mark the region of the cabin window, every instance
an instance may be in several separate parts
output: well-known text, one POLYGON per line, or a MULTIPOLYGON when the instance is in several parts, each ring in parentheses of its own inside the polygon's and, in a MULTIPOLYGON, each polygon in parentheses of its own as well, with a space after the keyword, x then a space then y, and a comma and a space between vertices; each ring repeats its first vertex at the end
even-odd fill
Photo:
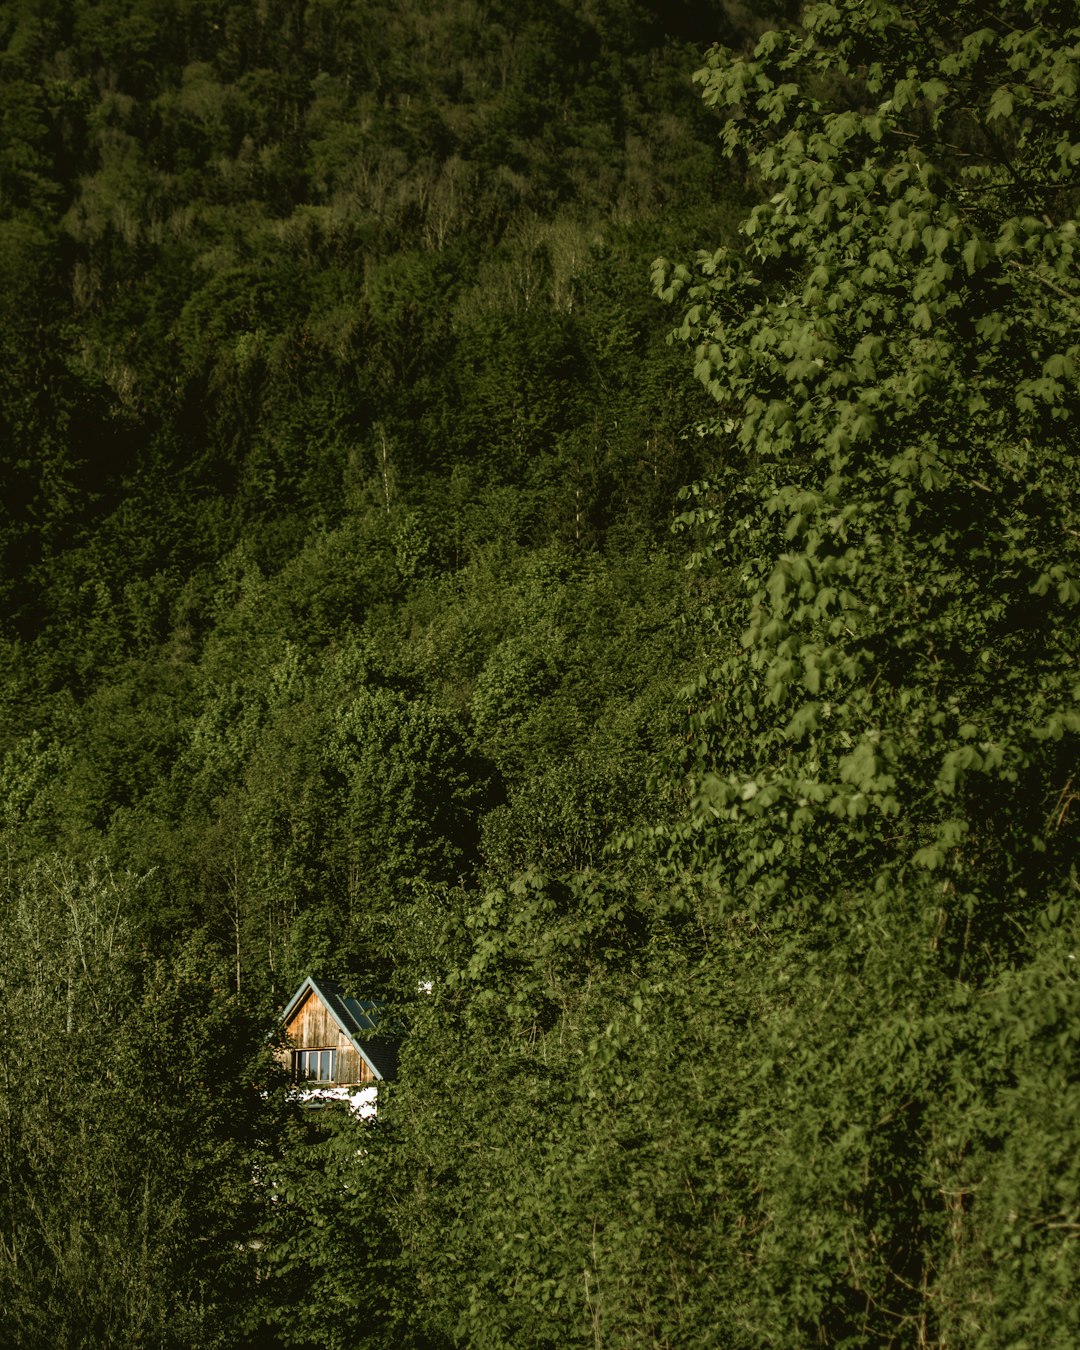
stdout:
POLYGON ((336 1049, 301 1049, 293 1052, 293 1072, 296 1079, 324 1082, 334 1082, 336 1075, 336 1049))

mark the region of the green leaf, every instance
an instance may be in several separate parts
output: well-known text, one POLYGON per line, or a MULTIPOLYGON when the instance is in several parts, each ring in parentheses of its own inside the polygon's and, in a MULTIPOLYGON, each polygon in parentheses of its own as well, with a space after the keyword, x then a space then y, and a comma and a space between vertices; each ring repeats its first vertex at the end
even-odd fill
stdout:
POLYGON ((988 122, 1001 118, 1011 117, 1014 103, 1013 92, 1009 87, 1002 86, 997 88, 991 98, 987 118, 988 122))
POLYGON ((968 275, 972 275, 984 265, 987 259, 987 251, 982 241, 977 237, 973 237, 964 245, 963 256, 968 275))

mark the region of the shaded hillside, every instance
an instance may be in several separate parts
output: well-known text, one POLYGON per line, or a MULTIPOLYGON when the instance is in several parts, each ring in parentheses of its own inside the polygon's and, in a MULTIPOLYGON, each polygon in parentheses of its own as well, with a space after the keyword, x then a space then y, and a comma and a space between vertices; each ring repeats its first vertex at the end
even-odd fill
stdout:
POLYGON ((793 12, 707 3, 234 4, 227 0, 10 5, 0 20, 4 448, 0 965, 0 1283, 5 1345, 354 1347, 990 1347, 1076 1344, 1078 1207, 1077 552, 1077 27, 1074 6, 1043 0, 938 8, 840 2, 793 12), (298 1111, 273 1060, 275 1011, 308 973, 382 1002, 406 1035, 376 1123, 298 1111))

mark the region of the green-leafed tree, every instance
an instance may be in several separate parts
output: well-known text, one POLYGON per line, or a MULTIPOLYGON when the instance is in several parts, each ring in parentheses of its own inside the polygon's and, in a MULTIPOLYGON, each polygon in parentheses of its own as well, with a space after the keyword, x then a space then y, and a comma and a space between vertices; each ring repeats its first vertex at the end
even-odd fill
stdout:
POLYGON ((15 1347, 43 1345, 174 1346, 237 1344, 243 1292, 255 1268, 248 1238, 258 1227, 268 1194, 257 1183, 258 1165, 282 1124, 265 1030, 229 994, 228 971, 204 941, 193 940, 170 961, 150 961, 136 941, 137 884, 97 864, 81 867, 56 858, 42 862, 20 886, 6 884, 0 934, 0 1019, 7 1051, 0 1079, 0 1212, 4 1343, 15 1347))
POLYGON ((1075 1338, 1076 1167, 1064 1163, 1076 1132, 1057 1111, 1030 1111, 1033 1082, 1045 1075, 1062 1101, 1075 1099, 1077 882, 1073 776, 1080 709, 1076 672, 1080 575, 1075 419, 1080 409, 1077 260, 1076 11, 1070 4, 1006 2, 989 6, 814 5, 798 31, 766 34, 749 60, 715 49, 700 77, 707 102, 727 113, 723 143, 757 175, 765 201, 747 216, 744 245, 655 270, 659 291, 685 308, 680 337, 695 346, 697 374, 717 402, 714 472, 692 489, 683 524, 697 534, 696 560, 737 576, 746 597, 717 615, 714 663, 696 686, 686 758, 694 810, 664 836, 670 865, 698 878, 710 923, 751 934, 745 983, 778 988, 754 1019, 745 1044, 771 1068, 721 1149, 744 1177, 743 1217, 730 1249, 748 1272, 732 1315, 746 1344, 1066 1343, 1075 1338))
MULTIPOLYGON (((708 101, 729 113, 723 136, 769 199, 747 217, 742 245, 656 270, 659 290, 686 307, 680 337, 695 344, 698 374, 720 408, 705 429, 715 466, 690 492, 682 523, 707 590, 695 622, 713 651, 691 690, 668 822, 632 833, 630 850, 568 885, 534 873, 443 913, 434 993, 417 1000, 400 1104, 409 1200, 396 1217, 432 1326, 473 1345, 957 1346, 1070 1345, 1076 1338, 1078 1012, 1076 855, 1077 603, 1075 176, 1072 108, 1077 31, 1071 9, 1032 2, 942 13, 880 5, 812 6, 797 32, 767 34, 751 57, 715 50, 701 76, 708 101)), ((477 681, 478 711, 496 728, 531 673, 556 681, 525 637, 500 645, 477 681)), ((523 795, 542 830, 540 778, 523 795)))

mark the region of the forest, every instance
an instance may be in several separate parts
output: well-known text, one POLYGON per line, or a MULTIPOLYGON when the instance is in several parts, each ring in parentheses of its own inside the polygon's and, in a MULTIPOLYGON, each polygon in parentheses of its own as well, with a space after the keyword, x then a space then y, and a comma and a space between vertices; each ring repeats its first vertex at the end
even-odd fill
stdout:
POLYGON ((0 7, 0 1142, 0 1350, 357 1350, 872 1350, 1073 1350, 1080 1342, 1080 421, 1080 10, 1068 0, 16 0, 0 7), (308 974, 380 1003, 400 1036, 399 1070, 370 1119, 300 1107, 278 1056, 280 1011, 308 974))

